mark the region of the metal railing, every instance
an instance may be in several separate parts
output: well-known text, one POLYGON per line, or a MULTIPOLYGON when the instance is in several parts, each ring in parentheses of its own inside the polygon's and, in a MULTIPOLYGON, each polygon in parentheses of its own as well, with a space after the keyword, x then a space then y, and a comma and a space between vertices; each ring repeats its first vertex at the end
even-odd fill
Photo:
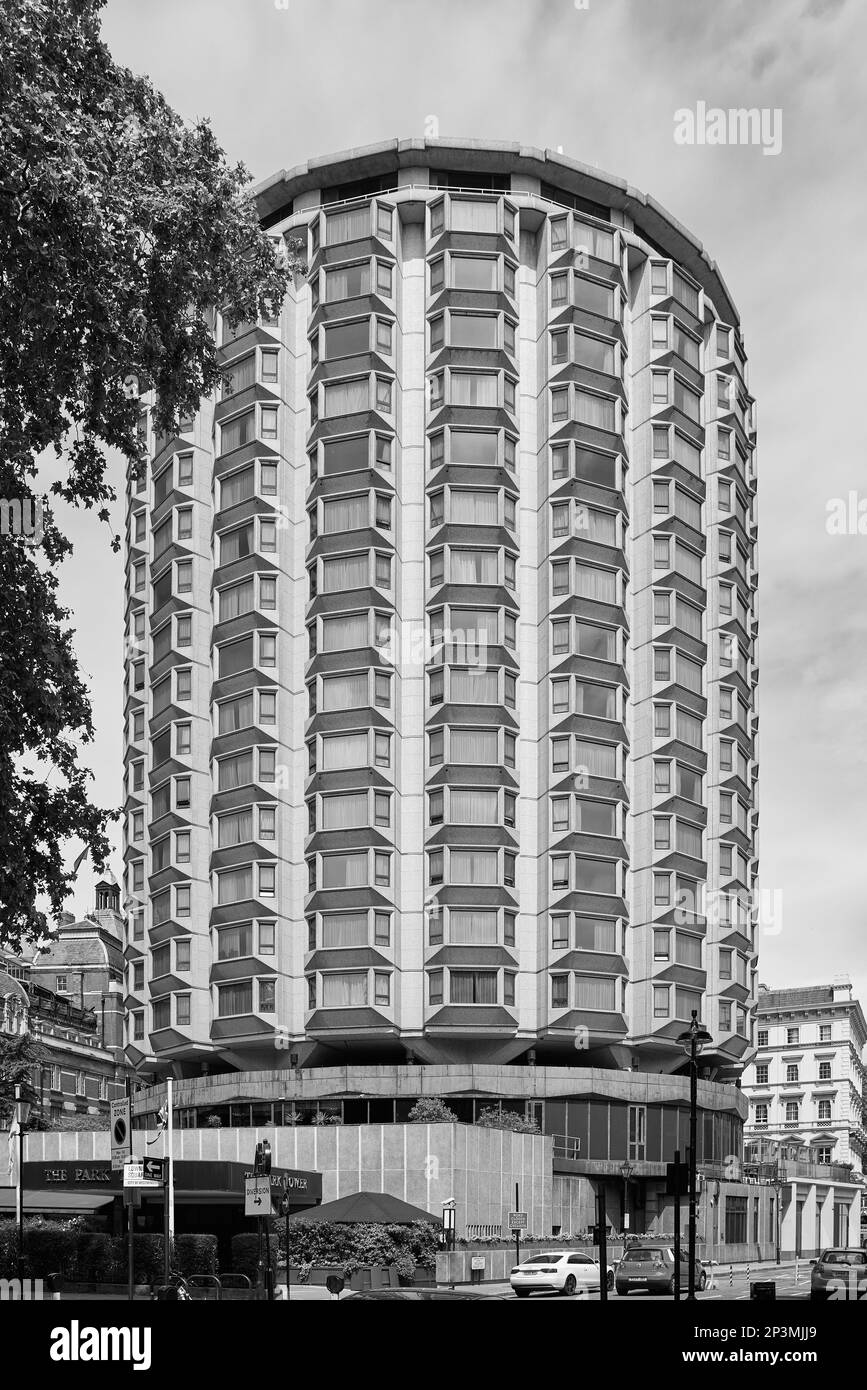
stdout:
POLYGON ((553 1157, 571 1160, 578 1160, 581 1156, 580 1150, 581 1144, 580 1139, 569 1136, 554 1134, 552 1138, 553 1144, 553 1157))

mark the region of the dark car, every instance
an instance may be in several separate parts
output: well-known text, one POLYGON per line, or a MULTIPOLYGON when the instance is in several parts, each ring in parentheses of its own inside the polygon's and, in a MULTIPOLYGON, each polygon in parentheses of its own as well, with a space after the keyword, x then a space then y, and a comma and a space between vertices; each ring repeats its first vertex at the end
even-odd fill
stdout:
POLYGON ((362 1291, 350 1294, 340 1301, 361 1300, 445 1301, 462 1300, 505 1301, 502 1295, 486 1295, 471 1291, 418 1288, 398 1289, 388 1289, 362 1291))
POLYGON ((867 1252, 861 1249, 840 1247, 824 1250, 818 1259, 811 1261, 811 1287, 810 1298, 814 1301, 859 1299, 867 1295, 867 1252))
MULTIPOLYGON (((631 1246, 626 1250, 616 1268, 615 1285, 617 1294, 624 1296, 635 1290, 643 1290, 649 1292, 675 1293, 675 1258, 674 1247, 665 1242, 647 1243, 631 1246)), ((689 1267, 688 1253, 681 1248, 680 1255, 680 1279, 681 1291, 685 1293, 688 1287, 689 1267)), ((696 1260, 695 1265, 695 1288, 703 1291, 707 1283, 707 1273, 696 1260)))

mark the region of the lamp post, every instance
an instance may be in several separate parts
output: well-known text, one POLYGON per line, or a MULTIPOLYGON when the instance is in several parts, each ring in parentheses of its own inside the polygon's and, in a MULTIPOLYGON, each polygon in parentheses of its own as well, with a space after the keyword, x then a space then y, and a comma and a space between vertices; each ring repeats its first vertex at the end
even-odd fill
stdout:
POLYGON ((776 1265, 779 1266, 781 1262, 781 1196, 784 1183, 778 1166, 776 1175, 773 1180, 773 1185, 776 1196, 775 1209, 775 1237, 776 1265))
POLYGON ((712 1041, 711 1035, 698 1024, 697 1010, 692 1010, 690 1029, 679 1036, 677 1040, 689 1058, 690 1074, 690 1137, 689 1162, 688 1281, 687 1301, 695 1301, 696 1218, 697 1184, 697 1058, 705 1043, 712 1041))
MULTIPOLYGON (((629 1204, 628 1200, 629 1194, 629 1180, 633 1171, 633 1165, 627 1160, 620 1165, 620 1170, 623 1180, 624 1185, 623 1208, 623 1229, 625 1238, 629 1227, 629 1204)), ((624 1239, 624 1247, 626 1243, 626 1239, 624 1239)))
POLYGON ((14 1096, 16 1113, 17 1137, 17 1168, 16 1213, 18 1257, 18 1278, 23 1281, 24 1273, 24 1196, 23 1173, 24 1139, 24 1126, 27 1121, 31 1107, 30 1102, 24 1099, 24 1086, 17 1082, 14 1087, 14 1096))

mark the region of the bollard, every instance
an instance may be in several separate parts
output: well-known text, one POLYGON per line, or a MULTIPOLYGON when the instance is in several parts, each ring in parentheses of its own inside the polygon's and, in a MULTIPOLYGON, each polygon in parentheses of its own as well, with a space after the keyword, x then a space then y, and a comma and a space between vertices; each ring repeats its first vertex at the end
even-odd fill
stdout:
POLYGON ((730 1263, 729 1276, 729 1286, 731 1290, 733 1287, 733 1268, 730 1263))
POLYGON ((800 1275, 799 1264, 799 1260, 796 1256, 795 1281, 796 1285, 799 1281, 800 1275))

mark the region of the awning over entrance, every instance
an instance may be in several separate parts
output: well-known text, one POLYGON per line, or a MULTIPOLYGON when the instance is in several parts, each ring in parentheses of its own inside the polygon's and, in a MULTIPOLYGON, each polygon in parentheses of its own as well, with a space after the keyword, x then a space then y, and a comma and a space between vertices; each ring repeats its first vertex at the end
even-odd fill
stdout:
MULTIPOLYGON (((23 1196, 24 1211, 26 1215, 37 1213, 61 1213, 65 1215, 87 1215, 112 1204, 113 1196, 98 1192, 77 1191, 73 1192, 49 1192, 25 1189, 23 1196)), ((14 1189, 4 1188, 0 1190, 0 1212, 14 1214, 16 1210, 16 1194, 14 1189)))

